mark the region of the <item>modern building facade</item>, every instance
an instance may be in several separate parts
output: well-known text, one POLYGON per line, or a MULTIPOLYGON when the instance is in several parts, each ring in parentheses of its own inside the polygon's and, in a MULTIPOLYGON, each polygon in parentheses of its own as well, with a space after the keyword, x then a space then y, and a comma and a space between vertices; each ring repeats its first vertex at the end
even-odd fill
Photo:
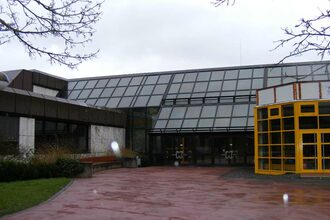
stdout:
MULTIPOLYGON (((60 92, 56 94, 57 98, 62 97, 65 102, 73 102, 95 111, 115 113, 126 119, 116 122, 112 121, 108 124, 100 120, 96 125, 125 128, 125 146, 144 155, 144 159, 151 164, 166 165, 178 160, 181 164, 194 165, 254 165, 254 109, 257 103, 256 90, 294 82, 330 80, 329 68, 330 60, 321 62, 314 62, 262 65, 201 69, 134 74, 74 79, 60 79, 64 86, 60 88, 55 86, 60 92)), ((54 89, 53 85, 46 85, 44 80, 33 78, 49 77, 49 81, 56 78, 37 71, 20 71, 16 74, 6 73, 12 78, 9 87, 29 90, 29 95, 34 95, 38 92, 45 94, 42 98, 53 94, 50 90, 54 89), (31 74, 33 81, 27 86, 19 80, 22 72, 31 74)), ((48 127, 47 125, 40 123, 34 132, 44 135, 46 130, 39 129, 48 127)), ((106 116, 101 116, 102 120, 107 121, 106 116)), ((73 122, 78 123, 80 118, 76 118, 73 122)), ((90 143, 87 151, 93 148, 90 143)), ((2 114, 6 114, 6 110, 1 110, 2 114)), ((88 126, 95 122, 87 122, 88 126)), ((70 120, 70 116, 66 120, 70 120)))

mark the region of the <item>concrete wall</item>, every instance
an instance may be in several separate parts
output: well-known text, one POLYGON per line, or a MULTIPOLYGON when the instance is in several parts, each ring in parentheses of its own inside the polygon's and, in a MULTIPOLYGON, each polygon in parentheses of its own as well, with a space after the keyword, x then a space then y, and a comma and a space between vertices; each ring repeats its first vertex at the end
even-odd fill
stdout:
POLYGON ((89 129, 89 148, 91 153, 102 153, 107 152, 111 149, 110 145, 112 141, 117 141, 117 144, 118 142, 120 148, 124 148, 125 146, 125 130, 124 128, 120 128, 104 126, 91 125, 89 129))
POLYGON ((34 118, 30 118, 20 117, 19 120, 19 152, 22 154, 32 154, 34 153, 35 133, 35 120, 34 118))

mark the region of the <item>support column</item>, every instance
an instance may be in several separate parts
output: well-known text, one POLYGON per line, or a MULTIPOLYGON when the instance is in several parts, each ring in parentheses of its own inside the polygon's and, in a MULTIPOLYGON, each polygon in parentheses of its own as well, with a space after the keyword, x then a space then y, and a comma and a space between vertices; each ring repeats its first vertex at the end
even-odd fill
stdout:
POLYGON ((30 118, 20 117, 19 120, 19 153, 22 154, 26 155, 30 155, 34 153, 35 145, 35 120, 34 118, 30 118))

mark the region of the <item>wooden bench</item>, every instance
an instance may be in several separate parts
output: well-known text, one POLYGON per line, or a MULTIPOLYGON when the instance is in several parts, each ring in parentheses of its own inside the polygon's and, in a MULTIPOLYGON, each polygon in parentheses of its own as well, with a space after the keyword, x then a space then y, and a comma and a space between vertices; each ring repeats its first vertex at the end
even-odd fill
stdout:
POLYGON ((118 160, 115 156, 96 156, 98 157, 93 157, 81 158, 80 161, 84 166, 84 172, 78 176, 81 177, 86 178, 94 176, 93 175, 93 173, 104 170, 109 169, 120 168, 123 166, 122 161, 118 160))

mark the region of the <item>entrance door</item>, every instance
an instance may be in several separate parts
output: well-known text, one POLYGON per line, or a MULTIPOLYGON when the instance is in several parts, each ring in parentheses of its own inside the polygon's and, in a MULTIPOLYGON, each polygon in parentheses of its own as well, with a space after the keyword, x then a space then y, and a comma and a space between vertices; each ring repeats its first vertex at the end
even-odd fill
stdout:
POLYGON ((301 146, 302 146, 300 155, 301 155, 302 172, 309 173, 321 173, 325 171, 329 172, 330 168, 330 130, 320 130, 318 131, 305 131, 301 133, 301 146))
POLYGON ((190 144, 185 142, 187 142, 185 137, 168 137, 166 146, 165 147, 165 153, 166 163, 170 165, 173 165, 176 160, 180 165, 189 165, 193 163, 192 156, 192 148, 190 144))

